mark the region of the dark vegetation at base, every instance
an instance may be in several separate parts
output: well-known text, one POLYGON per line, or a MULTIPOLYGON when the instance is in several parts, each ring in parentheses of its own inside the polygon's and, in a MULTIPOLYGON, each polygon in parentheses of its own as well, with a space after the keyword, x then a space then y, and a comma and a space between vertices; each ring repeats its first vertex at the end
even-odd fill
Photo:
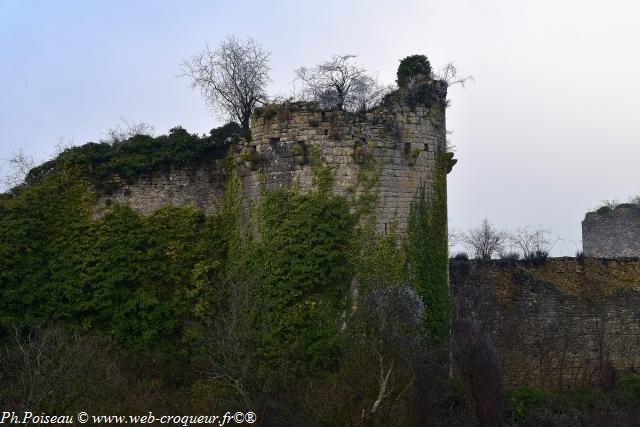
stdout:
POLYGON ((511 425, 528 426, 556 426, 560 427, 579 426, 637 426, 640 422, 640 376, 636 374, 630 374, 609 387, 605 388, 598 388, 580 389, 562 393, 552 393, 536 388, 527 386, 518 388, 509 393, 508 405, 505 412, 511 425))

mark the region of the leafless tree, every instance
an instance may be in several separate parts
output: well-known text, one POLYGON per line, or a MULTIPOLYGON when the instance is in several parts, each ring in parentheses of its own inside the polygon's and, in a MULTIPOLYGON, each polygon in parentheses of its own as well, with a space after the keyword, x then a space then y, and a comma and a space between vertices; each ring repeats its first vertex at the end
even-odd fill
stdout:
POLYGON ((551 230, 540 227, 535 228, 527 227, 520 228, 508 234, 508 240, 514 248, 520 251, 525 258, 532 256, 537 253, 548 253, 559 239, 552 240, 551 234, 551 230))
POLYGON ((609 199, 605 200, 601 200, 601 206, 599 209, 605 208, 610 211, 612 211, 621 203, 616 199, 609 199))
POLYGON ((466 231, 461 234, 461 240, 476 257, 485 260, 491 259, 496 254, 503 250, 508 237, 506 233, 497 229, 485 218, 478 227, 466 231))
POLYGON ((0 184, 7 189, 17 186, 24 182, 25 179, 30 170, 34 167, 36 163, 33 157, 24 153, 25 152, 21 149, 15 153, 11 159, 7 159, 4 163, 6 168, 0 180, 0 184))
POLYGON ((137 122, 122 116, 120 118, 122 125, 118 125, 113 128, 109 128, 106 132, 107 138, 102 141, 112 144, 116 144, 121 143, 137 135, 146 135, 153 136, 155 131, 154 127, 145 122, 137 122))
POLYGON ((269 81, 269 59, 270 53, 264 50, 260 44, 250 38, 243 42, 231 34, 219 44, 217 49, 212 51, 207 44, 205 50, 182 62, 183 75, 191 80, 191 87, 199 89, 209 106, 225 114, 232 120, 239 122, 245 132, 249 132, 249 124, 252 110, 255 105, 267 102, 266 86, 269 81))
POLYGON ((54 150, 52 157, 56 157, 61 154, 66 150, 71 148, 75 146, 74 139, 72 138, 68 139, 62 136, 61 135, 58 139, 58 143, 55 145, 54 150))
POLYGON ((255 303, 252 299, 248 283, 241 280, 236 282, 230 280, 217 292, 228 301, 228 307, 217 312, 207 337, 208 343, 208 367, 205 373, 210 381, 224 384, 229 387, 242 399, 242 403, 247 407, 252 407, 252 388, 255 384, 250 365, 251 343, 256 310, 255 303))
POLYGON ((15 410, 54 411, 58 408, 67 408, 106 400, 128 387, 122 372, 115 361, 113 349, 106 341, 87 334, 80 334, 79 331, 55 326, 38 325, 27 328, 13 328, 11 336, 7 336, 0 349, 0 381, 2 385, 2 399, 10 406, 15 405, 15 410))
POLYGON ((444 66, 434 73, 434 80, 440 80, 445 81, 449 87, 456 85, 460 85, 464 87, 467 81, 474 81, 474 79, 471 75, 463 76, 459 75, 456 66, 451 62, 450 62, 444 66))
POLYGON ((296 70, 296 78, 303 83, 303 98, 318 101, 323 107, 352 110, 362 110, 368 108, 378 102, 386 91, 363 67, 352 63, 356 55, 333 55, 330 59, 311 68, 302 67, 296 70))

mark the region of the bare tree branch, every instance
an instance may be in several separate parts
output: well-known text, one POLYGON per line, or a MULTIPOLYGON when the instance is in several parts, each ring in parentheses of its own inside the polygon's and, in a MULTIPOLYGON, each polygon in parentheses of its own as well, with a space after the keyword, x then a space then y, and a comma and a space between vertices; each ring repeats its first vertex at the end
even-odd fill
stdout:
POLYGON ((434 73, 434 80, 440 80, 445 81, 449 87, 456 85, 465 86, 466 82, 476 80, 470 75, 464 76, 460 76, 456 67, 452 62, 450 62, 444 66, 434 73))
POLYGON ((260 44, 250 38, 243 42, 239 41, 235 36, 230 35, 218 45, 217 50, 211 50, 207 44, 205 50, 182 62, 182 76, 190 78, 193 89, 199 89, 209 106, 225 114, 231 119, 240 123, 245 132, 249 132, 249 125, 252 109, 256 104, 268 102, 265 87, 270 80, 269 75, 269 59, 270 53, 265 51, 260 44))
POLYGON ((507 234, 503 231, 498 230, 485 218, 477 228, 470 229, 460 235, 460 239, 476 257, 485 260, 491 259, 495 255, 502 251, 507 240, 507 234))
POLYGON ((106 133, 107 138, 102 141, 112 144, 116 144, 121 143, 137 135, 145 135, 154 136, 155 130, 153 126, 145 122, 136 122, 121 115, 120 119, 124 126, 117 125, 115 128, 109 128, 106 133))
POLYGON ((35 167, 36 163, 33 157, 24 153, 25 152, 21 149, 15 153, 11 159, 5 160, 5 169, 0 180, 0 184, 7 189, 15 187, 23 183, 30 170, 35 167))
POLYGON ((296 79, 302 83, 302 98, 319 102, 324 108, 336 108, 340 110, 365 110, 378 103, 388 89, 378 84, 377 80, 368 74, 363 67, 351 63, 356 55, 333 55, 330 59, 312 68, 301 67, 296 72, 296 79))
POLYGON ((551 230, 542 228, 543 227, 532 228, 527 226, 527 227, 517 229, 517 230, 508 234, 508 239, 512 246, 521 251, 523 256, 526 258, 530 257, 537 253, 549 253, 552 248, 560 239, 558 238, 554 241, 552 241, 551 234, 551 230))

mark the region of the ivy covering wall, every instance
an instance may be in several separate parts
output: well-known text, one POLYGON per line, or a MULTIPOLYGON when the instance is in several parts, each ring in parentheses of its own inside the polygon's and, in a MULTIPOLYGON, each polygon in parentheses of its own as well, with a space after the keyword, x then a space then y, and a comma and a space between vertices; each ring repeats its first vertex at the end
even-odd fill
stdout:
MULTIPOLYGON (((96 199, 93 190, 102 178, 115 172, 130 177, 166 163, 160 158, 143 159, 134 154, 168 143, 167 153, 187 145, 181 162, 197 161, 204 140, 178 129, 165 138, 135 137, 121 147, 90 145, 76 148, 31 173, 28 183, 0 200, 0 342, 9 343, 16 330, 27 330, 34 325, 61 324, 111 340, 126 357, 145 360, 161 372, 189 372, 193 378, 208 371, 216 380, 205 387, 207 396, 223 396, 248 402, 259 396, 266 411, 280 411, 269 403, 296 388, 315 394, 332 388, 348 396, 350 382, 363 389, 367 400, 376 398, 376 370, 356 380, 349 379, 361 363, 392 363, 395 382, 411 388, 415 354, 420 354, 424 336, 432 345, 442 345, 449 333, 449 312, 447 275, 446 214, 444 173, 436 185, 436 198, 429 199, 424 189, 415 196, 406 242, 397 242, 394 232, 382 237, 375 230, 376 164, 362 167, 359 199, 333 194, 333 170, 320 162, 315 153, 311 162, 314 190, 303 194, 294 187, 263 193, 258 204, 247 205, 241 196, 241 185, 230 156, 223 205, 218 215, 207 216, 194 206, 166 207, 145 216, 116 203, 100 219, 91 216, 96 199)), ((396 403, 409 412, 409 400, 396 403)), ((344 405, 361 405, 346 399, 344 405)))

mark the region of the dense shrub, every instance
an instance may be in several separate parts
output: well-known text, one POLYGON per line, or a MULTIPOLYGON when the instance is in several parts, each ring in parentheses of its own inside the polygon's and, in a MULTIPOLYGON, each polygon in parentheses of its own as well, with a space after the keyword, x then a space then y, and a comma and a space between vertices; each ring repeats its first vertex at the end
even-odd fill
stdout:
POLYGON ((53 171, 79 173, 96 187, 102 187, 115 175, 125 180, 133 180, 142 174, 161 169, 167 169, 171 165, 184 166, 208 157, 221 158, 225 155, 227 148, 239 139, 240 129, 236 123, 230 123, 218 128, 212 129, 209 136, 201 137, 189 133, 181 127, 172 128, 168 135, 154 137, 147 135, 137 135, 125 141, 113 145, 106 142, 96 143, 91 142, 84 145, 67 149, 57 157, 31 170, 26 178, 26 184, 34 184, 53 171))
POLYGON ((631 426, 636 425, 640 415, 638 395, 640 381, 637 374, 629 374, 608 388, 591 388, 570 390, 563 392, 551 392, 531 386, 521 386, 511 391, 507 413, 507 417, 510 423, 515 425, 528 426, 550 425, 557 426, 591 425, 596 426, 631 426))
POLYGON ((501 267, 507 267, 516 265, 517 263, 520 259, 520 254, 516 252, 511 252, 509 253, 501 254, 498 263, 501 267))
POLYGON ((431 66, 428 58, 424 55, 411 55, 401 60, 397 72, 397 83, 400 88, 406 88, 410 83, 428 80, 431 78, 431 66))
POLYGON ((512 419, 517 422, 523 422, 532 411, 540 407, 551 400, 551 395, 543 390, 534 387, 526 386, 522 386, 512 391, 510 395, 510 407, 512 419))
POLYGON ((208 303, 207 289, 214 285, 224 257, 225 247, 217 217, 206 218, 200 210, 191 207, 165 208, 147 217, 141 217, 127 207, 114 206, 102 221, 93 220, 89 215, 92 198, 81 182, 69 181, 59 174, 44 176, 39 185, 30 185, 18 195, 2 203, 0 219, 0 263, 4 266, 0 271, 0 336, 3 327, 25 324, 28 318, 39 320, 61 320, 104 332, 131 350, 149 351, 167 358, 184 357, 188 348, 183 341, 184 336, 196 333, 198 317, 208 303), (209 271, 207 278, 201 286, 193 277, 203 270, 209 271))
POLYGON ((547 261, 550 254, 546 251, 540 250, 536 250, 536 251, 526 255, 523 259, 524 263, 534 266, 539 266, 545 264, 547 261))

